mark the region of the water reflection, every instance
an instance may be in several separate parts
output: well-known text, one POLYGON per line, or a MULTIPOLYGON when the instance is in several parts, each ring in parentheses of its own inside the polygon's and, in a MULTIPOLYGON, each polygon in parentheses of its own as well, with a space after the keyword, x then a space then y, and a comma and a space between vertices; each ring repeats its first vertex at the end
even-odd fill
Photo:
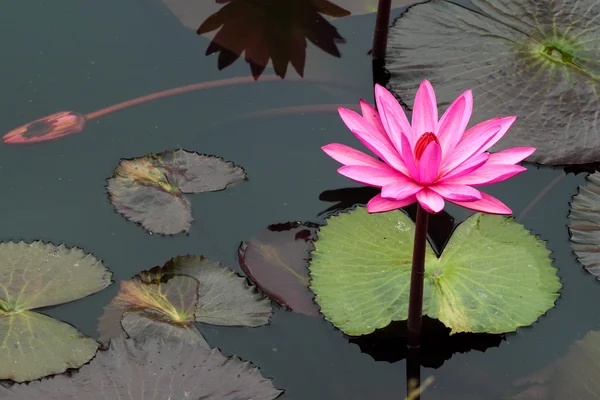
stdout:
POLYGON ((218 0, 219 3, 226 3, 221 9, 207 18, 197 30, 197 34, 202 35, 220 28, 206 50, 206 55, 218 53, 218 69, 223 69, 235 62, 245 51, 245 61, 249 64, 254 79, 258 79, 271 59, 276 75, 285 78, 290 63, 299 75, 303 77, 306 58, 307 39, 323 51, 335 57, 342 57, 336 44, 345 43, 345 39, 339 34, 337 30, 324 16, 339 17, 350 16, 350 12, 326 0, 218 0))
MULTIPOLYGON (((504 339, 503 335, 460 333, 449 335, 450 329, 446 327, 439 321, 425 316, 423 320, 423 334, 417 363, 425 367, 439 368, 456 353, 464 353, 474 350, 483 352, 492 347, 499 347, 504 339)), ((352 337, 348 341, 359 346, 362 352, 370 355, 375 361, 385 361, 393 363, 405 359, 410 356, 407 344, 407 334, 406 321, 391 322, 391 324, 368 335, 352 337)), ((407 364, 407 370, 415 369, 407 364)))

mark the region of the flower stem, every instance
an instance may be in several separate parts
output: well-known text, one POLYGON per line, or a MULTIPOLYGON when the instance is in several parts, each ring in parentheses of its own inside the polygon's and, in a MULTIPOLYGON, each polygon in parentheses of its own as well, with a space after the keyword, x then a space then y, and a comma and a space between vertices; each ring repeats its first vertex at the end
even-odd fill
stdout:
POLYGON ((416 227, 415 232, 410 288, 408 318, 407 326, 408 330, 408 343, 409 347, 418 347, 420 344, 420 338, 422 319, 424 276, 425 253, 427 241, 428 212, 423 209, 421 205, 417 201, 416 227))
POLYGON ((378 5, 374 35, 373 41, 372 56, 377 59, 384 58, 386 51, 389 25, 391 10, 391 0, 379 0, 378 5))

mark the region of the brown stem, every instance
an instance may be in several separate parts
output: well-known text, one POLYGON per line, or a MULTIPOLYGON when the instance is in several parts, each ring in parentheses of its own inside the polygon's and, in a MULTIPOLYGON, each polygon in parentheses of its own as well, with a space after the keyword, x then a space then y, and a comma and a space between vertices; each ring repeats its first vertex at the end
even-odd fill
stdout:
POLYGON ((408 343, 409 347, 418 347, 420 343, 422 316, 424 277, 425 252, 427 243, 428 212, 423 209, 421 205, 417 202, 416 226, 415 233, 410 288, 408 318, 407 326, 408 330, 408 343))
POLYGON ((388 33, 392 2, 389 0, 378 0, 378 6, 373 41, 372 56, 375 58, 384 58, 386 53, 387 45, 388 33))
MULTIPOLYGON (((196 83, 162 91, 146 95, 119 103, 85 115, 86 120, 94 119, 110 113, 151 101, 180 94, 206 89, 235 85, 259 83, 251 77, 234 77, 220 80, 196 83)), ((322 83, 328 85, 342 85, 342 83, 337 83, 330 80, 319 78, 308 80, 308 82, 322 83)), ((266 75, 261 77, 260 82, 266 82, 281 81, 281 78, 275 75, 266 75)), ((289 77, 287 81, 302 81, 302 78, 289 77)))

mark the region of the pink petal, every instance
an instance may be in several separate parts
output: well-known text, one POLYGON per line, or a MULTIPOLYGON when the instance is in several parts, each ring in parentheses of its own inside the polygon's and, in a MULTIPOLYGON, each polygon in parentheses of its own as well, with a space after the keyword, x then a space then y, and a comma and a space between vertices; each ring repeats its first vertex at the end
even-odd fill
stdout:
POLYGON ((345 145, 336 143, 332 143, 322 147, 322 150, 333 159, 345 165, 359 165, 376 167, 381 168, 386 167, 388 165, 364 153, 345 145))
POLYGON ((338 169, 338 172, 342 175, 347 177, 357 182, 367 185, 377 187, 381 187, 395 183, 411 182, 411 180, 402 174, 384 164, 384 168, 354 165, 348 166, 344 166, 338 169))
POLYGON ((360 102, 362 116, 370 123, 387 136, 387 134, 383 127, 379 114, 372 106, 365 101, 361 99, 360 102))
POLYGON ((413 151, 412 152, 411 145, 408 139, 405 135, 401 135, 401 149, 400 154, 402 158, 407 171, 407 175, 411 177, 418 182, 419 179, 419 170, 417 167, 413 151))
POLYGON ((501 182, 527 170, 526 168, 518 165, 494 164, 490 164, 489 161, 479 168, 472 172, 455 178, 445 179, 441 182, 444 184, 454 184, 480 186, 501 182))
POLYGON ((451 201, 458 205, 472 210, 477 211, 483 212, 491 214, 512 214, 512 210, 497 199, 487 194, 482 192, 482 199, 477 201, 469 202, 451 201))
POLYGON ((500 117, 482 122, 471 128, 466 131, 454 152, 451 159, 444 159, 443 172, 445 173, 466 159, 472 156, 486 151, 500 140, 517 118, 515 117, 507 117, 505 118, 500 117))
POLYGON ((424 80, 420 85, 415 98, 412 116, 412 128, 416 138, 417 138, 427 132, 436 133, 436 129, 438 124, 438 113, 435 93, 429 81, 424 80))
POLYGON ((410 180, 407 182, 395 182, 385 186, 384 185, 382 189, 381 196, 388 199, 399 200, 403 199, 407 197, 413 196, 424 188, 422 186, 410 180))
POLYGON ((420 204, 427 212, 436 214, 440 212, 444 207, 444 199, 438 194, 427 188, 422 189, 424 190, 419 191, 416 195, 417 200, 420 204))
POLYGON ((502 128, 499 124, 485 123, 481 123, 469 129, 449 156, 444 157, 444 164, 442 165, 441 176, 445 175, 470 158, 481 153, 480 149, 496 135, 502 128), (468 138, 467 136, 467 132, 469 132, 468 138))
POLYGON ((489 160, 490 154, 485 152, 468 159, 463 163, 447 173, 446 175, 442 175, 438 181, 439 182, 445 182, 450 179, 455 179, 462 176, 466 175, 479 168, 483 165, 489 160))
POLYGON ((412 147, 416 141, 416 139, 412 129, 402 107, 392 94, 383 87, 377 84, 375 86, 375 96, 380 115, 381 121, 390 139, 399 152, 401 149, 401 137, 402 135, 406 136, 412 147))
POLYGON ((431 142, 426 148, 421 156, 419 163, 419 182, 424 185, 428 185, 434 182, 438 176, 439 168, 441 161, 441 149, 439 145, 435 142, 431 142))
POLYGON ((516 164, 520 162, 534 153, 536 149, 532 147, 518 147, 505 150, 491 154, 488 163, 497 164, 516 164))
POLYGON ((482 196, 481 192, 467 185, 449 184, 444 183, 431 186, 427 187, 432 190, 444 198, 451 201, 471 201, 480 200, 482 196))
POLYGON ((401 208, 411 204, 415 202, 416 198, 414 196, 406 198, 402 200, 395 200, 385 199, 379 194, 374 197, 368 202, 367 207, 367 211, 370 213, 384 212, 392 210, 401 208))
POLYGON ((339 108, 338 111, 342 119, 346 125, 365 146, 392 167, 402 172, 406 171, 406 168, 398 153, 387 137, 375 127, 368 122, 362 117, 355 112, 344 108, 339 108))
POLYGON ((501 118, 500 124, 501 128, 499 132, 495 135, 480 148, 478 152, 486 151, 498 142, 505 134, 515 121, 517 117, 512 115, 511 117, 507 117, 501 118))
POLYGON ((473 105, 472 90, 468 90, 460 95, 446 111, 441 118, 438 125, 437 135, 444 157, 450 157, 452 152, 461 139, 464 133, 471 116, 473 105))

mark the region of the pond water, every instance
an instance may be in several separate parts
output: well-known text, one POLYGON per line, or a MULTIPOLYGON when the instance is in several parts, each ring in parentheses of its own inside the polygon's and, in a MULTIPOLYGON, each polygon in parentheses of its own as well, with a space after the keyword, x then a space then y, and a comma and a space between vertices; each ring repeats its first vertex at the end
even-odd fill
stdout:
MULTIPOLYGON (((324 222, 322 212, 338 202, 348 205, 365 202, 371 193, 336 173, 338 165, 319 149, 330 142, 358 145, 335 112, 282 111, 277 109, 313 105, 357 104, 360 97, 372 101, 372 67, 369 51, 375 17, 372 13, 336 19, 331 22, 347 42, 339 45, 343 57, 334 58, 309 43, 304 81, 289 66, 287 79, 268 81, 264 76, 274 74, 269 67, 256 83, 215 88, 152 101, 90 121, 83 132, 59 140, 29 145, 0 145, 0 178, 2 183, 0 241, 37 239, 81 247, 102 259, 117 283, 180 254, 198 254, 219 260, 240 272, 236 254, 240 242, 247 240, 269 224, 298 220, 324 222), (104 187, 119 160, 179 147, 218 156, 244 167, 250 180, 229 190, 190 197, 195 219, 188 235, 165 237, 149 234, 114 211, 104 187), (261 116, 237 117, 243 114, 264 112, 261 116)), ((204 55, 210 40, 185 27, 161 0, 103 1, 66 0, 59 2, 26 0, 5 5, 0 16, 0 45, 4 56, 0 68, 0 131, 6 132, 25 123, 64 109, 85 113, 149 93, 200 82, 251 75, 243 59, 219 72, 216 58, 204 55)), ((527 164, 528 172, 486 190, 510 206, 519 222, 546 241, 564 286, 556 306, 532 326, 501 337, 464 336, 447 345, 425 344, 426 361, 421 377, 434 376, 435 381, 422 397, 432 399, 498 399, 514 390, 512 384, 564 355, 572 343, 600 325, 600 289, 594 277, 582 270, 571 250, 566 226, 569 202, 586 174, 565 174, 564 170, 527 164), (565 175, 531 207, 532 202, 551 182, 565 175)), ((281 399, 400 399, 406 393, 404 354, 393 339, 350 340, 324 320, 302 316, 278 307, 270 325, 258 328, 233 328, 198 325, 209 343, 227 355, 236 355, 255 364, 283 393, 281 399)), ((97 339, 96 325, 105 305, 118 293, 118 283, 82 300, 42 310, 46 314, 75 326, 83 333, 97 339)), ((447 210, 459 224, 472 212, 448 205, 447 210)), ((395 8, 391 16, 398 16, 403 9, 395 8)))

